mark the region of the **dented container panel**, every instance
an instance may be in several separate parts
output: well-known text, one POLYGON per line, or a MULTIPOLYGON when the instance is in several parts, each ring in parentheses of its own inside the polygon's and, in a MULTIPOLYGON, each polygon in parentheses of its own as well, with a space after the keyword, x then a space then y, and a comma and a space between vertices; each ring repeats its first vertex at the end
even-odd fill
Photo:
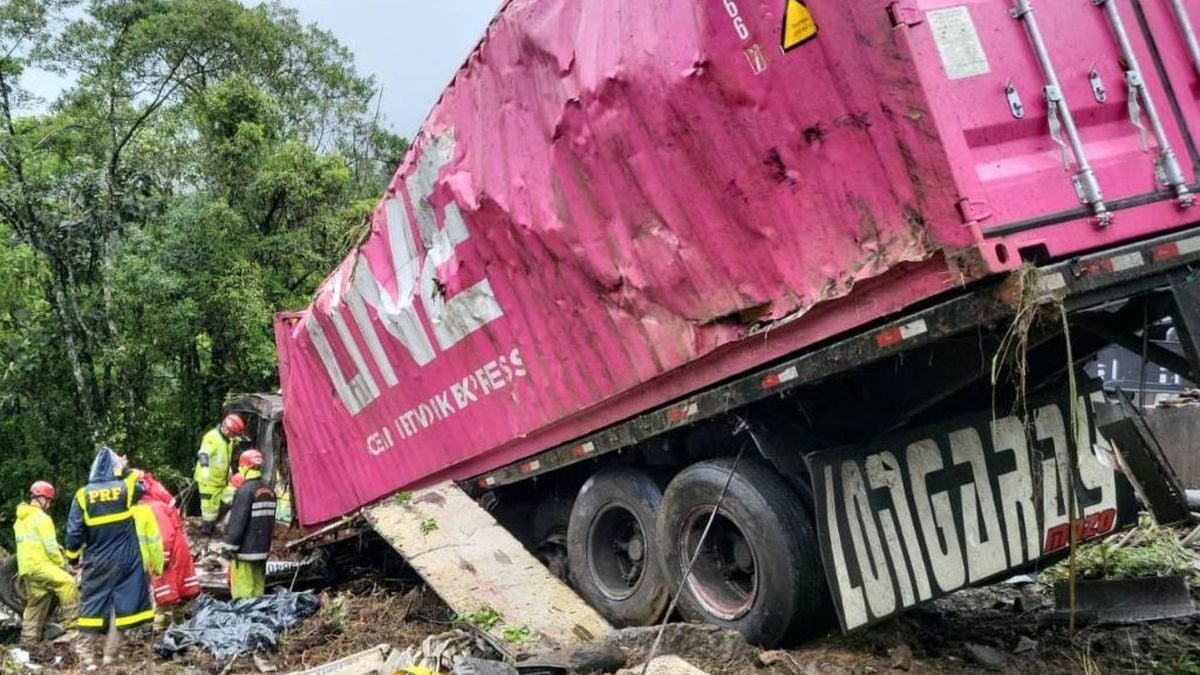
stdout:
MULTIPOLYGON (((289 444, 301 522, 320 523, 407 486, 469 477, 577 437, 910 305, 971 278, 1019 266, 1021 248, 1044 243, 1054 255, 1094 247, 1181 224, 1188 213, 1138 180, 1149 160, 1107 108, 1084 128, 1096 158, 1096 174, 1118 196, 1143 195, 1137 205, 1114 204, 1114 220, 1103 228, 1071 193, 1071 181, 1032 94, 1026 119, 1010 118, 1004 82, 1037 83, 1037 64, 1024 52, 1025 29, 1003 2, 728 0, 587 3, 580 0, 509 0, 436 106, 371 219, 371 233, 321 285, 310 307, 275 321, 289 444)), ((1184 118, 1194 103, 1165 127, 1165 137, 1186 147, 1184 118)), ((1060 59, 1073 67, 1089 54, 1073 45, 1060 59)), ((1111 78, 1112 47, 1093 50, 1111 78)), ((1090 22, 1088 35, 1099 39, 1104 23, 1090 22)), ((1146 90, 1164 96, 1161 80, 1146 90)), ((1079 6, 1103 18, 1087 0, 1079 6)))

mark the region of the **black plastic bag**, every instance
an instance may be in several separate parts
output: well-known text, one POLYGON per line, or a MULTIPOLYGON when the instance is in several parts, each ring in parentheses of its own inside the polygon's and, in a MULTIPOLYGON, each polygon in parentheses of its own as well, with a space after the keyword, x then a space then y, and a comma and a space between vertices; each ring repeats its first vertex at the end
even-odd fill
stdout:
POLYGON ((197 600, 193 617, 186 624, 170 626, 154 649, 162 658, 183 652, 195 645, 208 649, 218 660, 262 651, 275 650, 280 633, 299 624, 302 620, 316 612, 321 603, 315 595, 305 592, 280 592, 255 598, 221 601, 204 594, 197 600))

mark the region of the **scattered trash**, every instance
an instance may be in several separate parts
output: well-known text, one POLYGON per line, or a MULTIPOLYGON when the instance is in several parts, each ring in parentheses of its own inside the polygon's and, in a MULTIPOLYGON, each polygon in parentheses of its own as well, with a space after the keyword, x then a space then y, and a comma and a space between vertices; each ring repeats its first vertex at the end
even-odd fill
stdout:
POLYGON ((1038 642, 1026 636, 1021 636, 1013 650, 1013 653, 1020 654, 1031 651, 1037 648, 1038 642))
MULTIPOLYGON (((1076 582, 1075 613, 1078 619, 1087 622, 1127 623, 1193 616, 1197 611, 1190 597, 1186 579, 1182 576, 1167 576, 1124 579, 1081 580, 1076 582)), ((1069 594, 1066 582, 1055 585, 1055 604, 1058 618, 1065 618, 1069 613, 1069 594)))
POLYGON ((1027 574, 1021 574, 1012 577, 1004 581, 1004 583, 1010 585, 1021 586, 1033 583, 1037 580, 1032 576, 1027 574))
POLYGON ((276 649, 280 633, 295 626, 316 611, 321 602, 311 593, 280 592, 256 598, 222 602, 204 594, 197 600, 193 617, 185 625, 173 625, 164 634, 162 640, 154 647, 157 653, 164 657, 183 652, 194 646, 204 647, 218 659, 228 659, 240 655, 276 649))
POLYGON ((429 636, 418 646, 408 648, 400 653, 396 663, 400 666, 419 666, 438 672, 448 671, 470 659, 487 658, 498 654, 483 638, 463 630, 453 630, 443 633, 429 636))
POLYGON ((968 642, 964 646, 973 661, 980 665, 990 668, 998 668, 1003 666, 1007 661, 1007 656, 998 650, 989 646, 975 643, 968 642))
MULTIPOLYGON (((18 648, 14 648, 9 651, 9 661, 21 667, 21 669, 32 672, 39 672, 43 667, 33 663, 30 653, 24 649, 18 648)), ((9 672, 9 668, 4 668, 4 672, 9 672)))

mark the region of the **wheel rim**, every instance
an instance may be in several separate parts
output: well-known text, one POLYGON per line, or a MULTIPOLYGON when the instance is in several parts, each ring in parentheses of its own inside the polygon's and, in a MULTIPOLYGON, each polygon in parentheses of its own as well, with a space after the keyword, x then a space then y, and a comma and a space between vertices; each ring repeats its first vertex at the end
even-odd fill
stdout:
MULTIPOLYGON (((758 591, 757 553, 737 523, 722 512, 718 512, 687 579, 688 588, 706 612, 722 620, 734 620, 746 614, 754 606, 758 591)), ((686 519, 679 543, 681 571, 685 569, 698 544, 712 512, 712 506, 703 506, 692 510, 686 519)))
POLYGON ((610 600, 618 601, 627 599, 635 593, 645 572, 647 562, 646 537, 644 528, 634 512, 618 504, 610 504, 603 508, 592 522, 588 537, 588 565, 593 580, 600 591, 610 600))

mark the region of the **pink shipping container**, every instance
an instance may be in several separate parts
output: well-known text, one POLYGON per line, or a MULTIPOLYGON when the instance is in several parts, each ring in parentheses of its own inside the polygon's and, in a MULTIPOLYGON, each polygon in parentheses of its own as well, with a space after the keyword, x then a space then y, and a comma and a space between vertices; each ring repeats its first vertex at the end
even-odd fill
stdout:
POLYGON ((403 488, 445 479, 463 480, 533 455, 988 275, 1185 226, 1200 217, 1191 204, 1199 158, 1193 134, 1200 129, 1200 58, 1190 24, 1200 22, 1200 7, 1169 0, 808 0, 509 0, 435 107, 373 216, 371 233, 320 286, 309 308, 276 320, 289 449, 300 518, 305 525, 322 523, 403 488))

